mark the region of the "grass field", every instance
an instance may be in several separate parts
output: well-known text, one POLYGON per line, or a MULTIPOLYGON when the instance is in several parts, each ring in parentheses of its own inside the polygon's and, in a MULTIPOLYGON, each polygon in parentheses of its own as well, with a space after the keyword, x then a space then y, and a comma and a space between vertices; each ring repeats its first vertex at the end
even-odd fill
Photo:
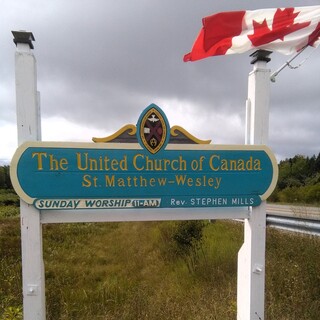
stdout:
MULTIPOLYGON (((197 232, 201 232, 201 237, 192 239, 191 246, 187 247, 179 239, 184 230, 179 222, 101 223, 44 225, 43 230, 44 261, 45 265, 47 320, 68 319, 153 319, 214 319, 221 320, 236 319, 237 253, 243 241, 243 225, 228 221, 218 221, 214 223, 203 222, 197 232)), ((266 320, 318 320, 320 313, 320 239, 316 237, 302 236, 268 229, 267 234, 266 269, 266 320)), ((0 320, 21 319, 22 304, 20 234, 19 220, 13 208, 9 208, 10 214, 0 211, 0 320)))

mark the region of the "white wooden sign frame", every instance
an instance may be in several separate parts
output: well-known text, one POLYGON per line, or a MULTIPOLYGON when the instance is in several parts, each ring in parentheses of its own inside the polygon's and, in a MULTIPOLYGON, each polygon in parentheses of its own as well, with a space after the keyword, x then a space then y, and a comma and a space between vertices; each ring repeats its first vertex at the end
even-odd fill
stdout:
MULTIPOLYGON (((42 223, 96 222, 127 221, 145 221, 211 219, 244 219, 245 223, 244 243, 239 252, 238 257, 237 320, 246 320, 253 319, 264 320, 265 252, 266 208, 265 200, 259 207, 210 208, 174 209, 133 209, 129 210, 123 209, 109 210, 82 210, 76 214, 71 210, 53 210, 41 211, 21 200, 20 205, 22 256, 23 295, 23 315, 25 320, 42 320, 46 319, 45 300, 45 282, 42 246, 42 223)), ((32 51, 34 38, 31 32, 13 32, 16 45, 15 63, 18 140, 19 145, 26 141, 41 141, 40 122, 40 101, 37 86, 36 61, 32 51)), ((267 144, 268 138, 270 69, 266 69, 267 60, 256 59, 253 70, 249 75, 249 82, 247 108, 246 144, 267 144)))

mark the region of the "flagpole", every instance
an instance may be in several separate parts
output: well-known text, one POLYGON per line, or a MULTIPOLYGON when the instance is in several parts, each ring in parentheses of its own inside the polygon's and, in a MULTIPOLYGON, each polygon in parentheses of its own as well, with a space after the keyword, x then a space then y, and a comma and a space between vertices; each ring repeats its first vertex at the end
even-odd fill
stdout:
POLYGON ((289 60, 278 69, 274 72, 271 74, 270 79, 273 82, 277 81, 276 80, 277 75, 284 69, 288 66, 290 66, 290 63, 300 55, 308 46, 308 45, 304 47, 298 52, 289 60))
MULTIPOLYGON (((255 319, 260 320, 264 320, 265 286, 265 252, 266 230, 266 201, 262 201, 261 205, 257 207, 249 207, 250 214, 250 218, 244 220, 244 242, 238 253, 238 273, 237 296, 237 320, 250 320, 255 319)), ((268 140, 269 120, 270 69, 266 69, 266 64, 271 60, 269 56, 272 52, 264 50, 258 50, 251 55, 253 67, 253 71, 249 73, 248 86, 247 115, 246 120, 246 144, 267 144, 268 140)))

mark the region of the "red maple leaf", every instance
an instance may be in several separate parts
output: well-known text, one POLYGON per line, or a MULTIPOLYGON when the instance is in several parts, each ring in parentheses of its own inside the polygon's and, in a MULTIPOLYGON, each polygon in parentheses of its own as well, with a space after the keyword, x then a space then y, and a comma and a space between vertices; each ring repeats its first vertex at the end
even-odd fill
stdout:
POLYGON ((286 8, 283 10, 277 9, 274 15, 272 26, 272 29, 269 29, 266 19, 261 23, 257 22, 253 19, 253 26, 254 32, 252 35, 248 35, 248 37, 254 46, 260 46, 274 41, 278 39, 283 40, 285 36, 296 31, 306 27, 310 25, 310 21, 302 23, 294 23, 294 19, 298 16, 299 12, 294 13, 294 8, 286 8))
POLYGON ((308 45, 313 46, 315 42, 319 40, 320 36, 320 22, 319 22, 316 27, 314 31, 310 34, 309 38, 308 45))

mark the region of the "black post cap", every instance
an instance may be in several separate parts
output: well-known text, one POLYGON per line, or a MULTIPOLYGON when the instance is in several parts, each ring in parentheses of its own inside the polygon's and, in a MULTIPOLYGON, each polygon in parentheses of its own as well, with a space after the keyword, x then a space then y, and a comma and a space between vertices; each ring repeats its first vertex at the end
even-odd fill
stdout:
POLYGON ((13 40, 16 45, 19 43, 23 43, 28 44, 31 49, 35 49, 34 48, 32 41, 35 41, 35 39, 32 33, 33 32, 21 31, 12 31, 14 38, 13 40))
POLYGON ((249 56, 253 58, 252 59, 251 64, 255 64, 258 61, 264 61, 268 63, 271 59, 269 56, 272 52, 273 51, 263 50, 261 49, 254 52, 249 56))

